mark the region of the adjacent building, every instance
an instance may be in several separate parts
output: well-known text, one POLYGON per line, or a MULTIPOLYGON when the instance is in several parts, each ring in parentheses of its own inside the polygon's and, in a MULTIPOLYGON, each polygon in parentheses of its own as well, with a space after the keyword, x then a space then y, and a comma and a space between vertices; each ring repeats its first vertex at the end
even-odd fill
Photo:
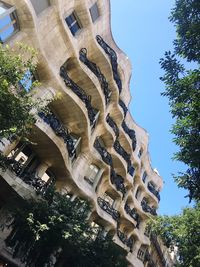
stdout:
MULTIPOLYGON (((131 99, 129 85, 131 73, 131 65, 126 55, 121 51, 113 40, 110 25, 110 0, 7 0, 0 2, 0 42, 12 46, 17 42, 22 42, 34 47, 38 52, 38 62, 37 73, 28 75, 22 85, 26 91, 34 75, 42 83, 37 89, 36 95, 45 101, 49 98, 59 95, 49 106, 48 113, 40 112, 31 135, 32 144, 27 144, 19 141, 2 139, 0 145, 1 151, 14 160, 9 169, 4 172, 0 170, 0 210, 8 200, 19 196, 25 198, 36 197, 36 191, 44 192, 52 181, 61 192, 67 192, 73 198, 80 196, 88 199, 92 203, 93 209, 91 217, 95 225, 100 225, 108 232, 113 232, 115 242, 129 252, 127 258, 131 266, 139 267, 150 266, 151 256, 149 249, 151 242, 145 231, 147 219, 155 215, 160 199, 159 193, 163 186, 163 182, 157 171, 152 169, 148 151, 148 135, 146 131, 136 124, 129 111, 128 106, 131 99)), ((2 240, 0 246, 0 267, 7 261, 12 262, 13 266, 21 266, 11 258, 9 249, 5 248, 2 240)))

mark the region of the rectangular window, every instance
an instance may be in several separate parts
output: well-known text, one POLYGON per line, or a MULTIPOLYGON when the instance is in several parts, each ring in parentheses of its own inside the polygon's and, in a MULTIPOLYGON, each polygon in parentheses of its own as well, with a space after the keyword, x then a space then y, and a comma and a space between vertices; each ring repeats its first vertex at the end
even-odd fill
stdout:
POLYGON ((142 180, 145 184, 147 177, 147 175, 146 170, 143 174, 142 179, 142 180))
POLYGON ((16 12, 15 7, 13 7, 4 3, 0 2, 0 42, 3 43, 7 40, 19 30, 19 25, 16 12))
POLYGON ((98 174, 100 169, 95 165, 91 164, 89 167, 87 172, 84 178, 89 184, 93 185, 94 182, 96 177, 97 177, 98 174))
POLYGON ((98 6, 96 2, 93 6, 92 4, 92 7, 89 9, 92 20, 92 22, 95 22, 98 18, 100 16, 98 6))
POLYGON ((48 0, 31 0, 31 2, 34 8, 35 12, 37 15, 39 14, 44 10, 50 6, 50 1, 48 0))
POLYGON ((75 36, 75 35, 81 28, 80 23, 79 23, 75 14, 75 12, 72 13, 72 14, 67 17, 66 18, 65 20, 73 36, 75 36))

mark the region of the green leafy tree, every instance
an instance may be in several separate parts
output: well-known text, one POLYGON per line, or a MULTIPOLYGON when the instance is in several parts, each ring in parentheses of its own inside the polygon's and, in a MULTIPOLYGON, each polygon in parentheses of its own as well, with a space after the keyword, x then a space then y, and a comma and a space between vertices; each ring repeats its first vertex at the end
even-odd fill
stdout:
MULTIPOLYGON (((39 100, 32 98, 32 89, 39 83, 36 81, 29 85, 29 91, 28 93, 22 85, 20 87, 20 81, 24 80, 24 84, 28 73, 30 74, 35 72, 36 66, 36 54, 35 50, 25 45, 19 44, 16 46, 15 50, 10 48, 9 46, 5 46, 5 47, 0 44, 0 140, 4 137, 8 138, 12 136, 18 136, 22 137, 26 135, 29 131, 34 122, 34 116, 31 112, 32 109, 39 107, 39 100)), ((0 153, 0 167, 4 168, 8 160, 0 153)))
POLYGON ((175 122, 172 128, 172 132, 174 135, 174 142, 178 145, 179 150, 174 157, 177 160, 181 161, 189 167, 185 172, 180 172, 175 178, 175 179, 179 186, 188 190, 190 200, 200 200, 200 70, 199 66, 200 58, 200 4, 199 0, 176 0, 174 9, 172 11, 170 19, 175 25, 177 33, 177 37, 174 41, 174 52, 166 52, 165 57, 160 60, 161 67, 165 73, 161 79, 165 84, 166 89, 161 95, 168 97, 172 115, 175 120, 175 122), (181 58, 185 59, 189 62, 192 62, 195 67, 188 69, 185 67, 190 63, 184 64, 182 63, 181 58))
POLYGON ((96 229, 92 227, 88 220, 88 214, 90 210, 89 204, 85 201, 77 198, 72 202, 67 195, 62 195, 57 192, 52 191, 46 194, 46 199, 34 200, 25 201, 21 208, 13 209, 11 212, 13 219, 10 225, 12 230, 6 240, 6 244, 14 249, 14 257, 19 257, 26 266, 33 266, 37 267, 50 266, 90 267, 94 266, 105 267, 115 266, 124 267, 128 265, 125 258, 126 252, 114 243, 109 235, 105 237, 100 230, 97 234, 96 229))
POLYGON ((200 204, 198 204, 193 208, 184 208, 182 214, 174 216, 167 216, 157 217, 155 223, 151 225, 153 232, 161 237, 165 245, 172 250, 178 248, 178 266, 187 267, 195 267, 200 266, 200 204))

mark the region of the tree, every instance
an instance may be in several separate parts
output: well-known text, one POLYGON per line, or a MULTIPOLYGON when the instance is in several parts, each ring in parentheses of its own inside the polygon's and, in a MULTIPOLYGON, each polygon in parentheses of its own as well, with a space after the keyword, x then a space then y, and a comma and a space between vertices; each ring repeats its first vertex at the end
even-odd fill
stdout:
POLYGON ((179 151, 174 156, 175 159, 181 161, 187 165, 188 169, 184 172, 180 172, 175 178, 175 179, 179 186, 189 190, 189 199, 200 200, 200 70, 199 66, 200 60, 200 4, 199 0, 176 0, 174 9, 172 11, 170 19, 175 25, 177 33, 177 37, 174 41, 174 52, 166 52, 165 57, 160 60, 161 67, 165 72, 161 79, 165 84, 166 90, 161 94, 168 97, 172 115, 175 121, 171 131, 175 136, 173 140, 179 147, 179 151), (194 68, 187 70, 186 66, 190 63, 185 64, 181 63, 182 58, 193 63, 194 68))
POLYGON ((179 266, 188 267, 195 267, 200 266, 200 204, 198 204, 193 208, 184 208, 182 214, 174 216, 169 216, 157 217, 153 225, 151 222, 151 227, 153 232, 161 237, 167 247, 173 250, 177 247, 178 249, 178 258, 179 266))
POLYGON ((88 220, 88 213, 90 209, 89 203, 77 197, 73 202, 67 195, 63 195, 51 189, 46 195, 45 199, 33 200, 26 201, 20 208, 12 208, 10 212, 13 218, 10 225, 11 231, 6 240, 6 244, 14 249, 14 257, 18 257, 28 266, 38 266, 36 267, 51 266, 89 267, 91 266, 104 267, 117 266, 122 267, 128 266, 125 257, 127 252, 115 244, 109 235, 104 236, 101 230, 97 231, 97 229, 91 226, 88 220))
MULTIPOLYGON (((32 97, 32 89, 39 83, 36 81, 30 83, 31 75, 35 72, 37 63, 36 58, 36 52, 31 48, 25 45, 19 44, 15 50, 10 48, 9 46, 3 47, 0 43, 0 140, 4 137, 8 138, 14 135, 17 136, 23 136, 29 131, 35 120, 31 110, 38 107, 38 100, 32 97)), ((6 162, 6 158, 0 153, 0 167, 4 167, 6 162)))

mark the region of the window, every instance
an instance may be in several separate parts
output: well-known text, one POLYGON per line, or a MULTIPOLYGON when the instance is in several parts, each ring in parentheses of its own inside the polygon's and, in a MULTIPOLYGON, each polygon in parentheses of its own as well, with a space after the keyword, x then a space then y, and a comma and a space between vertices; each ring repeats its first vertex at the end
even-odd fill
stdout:
POLYGON ((91 164, 89 167, 85 177, 83 178, 91 185, 93 185, 94 182, 96 177, 97 177, 98 174, 100 169, 95 165, 91 164))
POLYGON ((98 18, 100 16, 98 6, 96 2, 93 6, 92 4, 92 7, 89 9, 92 20, 92 22, 95 22, 98 18))
POLYGON ((114 205, 114 200, 111 196, 106 193, 105 193, 103 197, 104 200, 109 203, 111 207, 114 205))
POLYGON ((135 195, 135 198, 138 199, 141 193, 141 190, 138 188, 135 195))
POLYGON ((143 151, 142 147, 139 151, 138 156, 140 158, 141 158, 143 151))
POLYGON ((31 0, 31 2, 34 8, 35 12, 37 15, 39 14, 48 7, 50 6, 50 1, 48 0, 31 0))
POLYGON ((147 175, 146 170, 143 174, 142 179, 142 180, 145 184, 147 177, 147 175))
POLYGON ((77 17, 74 11, 70 16, 66 17, 66 19, 65 20, 73 36, 75 36, 75 35, 81 28, 80 24, 77 19, 77 17))
POLYGON ((3 43, 7 40, 19 30, 19 25, 15 8, 2 2, 0 2, 0 42, 3 43))

